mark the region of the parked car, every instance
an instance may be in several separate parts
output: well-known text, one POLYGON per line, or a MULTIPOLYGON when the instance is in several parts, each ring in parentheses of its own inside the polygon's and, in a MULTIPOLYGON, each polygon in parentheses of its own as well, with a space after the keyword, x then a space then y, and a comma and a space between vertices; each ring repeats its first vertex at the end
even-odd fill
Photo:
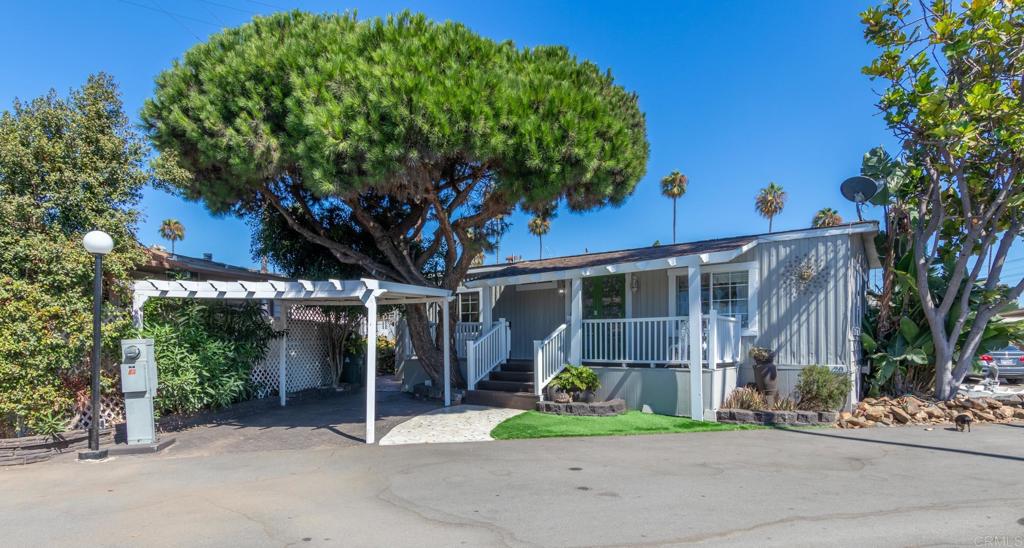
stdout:
POLYGON ((1017 382, 1024 379, 1024 351, 1013 344, 1002 349, 982 354, 978 359, 978 365, 980 369, 980 377, 987 378, 991 376, 992 365, 998 368, 998 376, 1000 380, 1004 380, 1017 382))

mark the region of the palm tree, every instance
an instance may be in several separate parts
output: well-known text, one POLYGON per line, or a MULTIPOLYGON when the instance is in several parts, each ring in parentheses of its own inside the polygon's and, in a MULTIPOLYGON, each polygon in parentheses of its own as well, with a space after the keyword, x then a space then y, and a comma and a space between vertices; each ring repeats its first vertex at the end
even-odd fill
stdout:
POLYGON ((673 243, 676 243, 676 209, 677 199, 683 196, 687 189, 688 178, 678 171, 674 171, 661 180, 661 189, 662 195, 672 199, 673 203, 673 220, 672 225, 673 239, 673 243))
POLYGON ((821 228, 837 226, 843 224, 843 219, 835 209, 826 207, 816 213, 812 221, 812 228, 821 228))
POLYGON ((543 259, 543 247, 542 240, 543 236, 549 232, 551 224, 549 219, 547 217, 539 216, 535 216, 529 221, 528 226, 529 232, 539 238, 539 258, 543 259))
POLYGON ((160 233, 161 237, 171 242, 172 249, 170 254, 175 255, 175 245, 176 241, 184 240, 185 234, 185 229, 181 222, 175 219, 165 219, 160 226, 160 233))
POLYGON ((782 187, 771 181, 768 186, 760 190, 755 200, 755 208, 758 213, 769 220, 769 233, 772 233, 773 220, 775 216, 782 212, 787 196, 782 187))

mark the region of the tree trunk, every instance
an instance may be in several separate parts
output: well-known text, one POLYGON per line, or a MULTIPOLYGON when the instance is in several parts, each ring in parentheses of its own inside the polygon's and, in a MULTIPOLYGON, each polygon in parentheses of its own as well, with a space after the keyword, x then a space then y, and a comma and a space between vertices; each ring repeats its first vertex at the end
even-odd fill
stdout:
POLYGON ((542 240, 543 236, 542 235, 538 235, 539 241, 539 259, 543 259, 543 245, 542 240))
MULTIPOLYGON (((436 329, 436 339, 431 337, 429 325, 430 323, 425 304, 420 304, 406 306, 407 312, 407 328, 420 365, 436 386, 441 386, 443 382, 443 353, 441 349, 443 330, 440 322, 436 329)), ((450 345, 451 369, 451 377, 453 385, 459 387, 465 387, 466 383, 460 369, 455 342, 455 325, 458 319, 453 312, 449 328, 451 340, 446 343, 450 345)), ((444 320, 439 317, 439 322, 444 320)))
POLYGON ((774 216, 769 216, 769 233, 772 233, 773 219, 774 216))
POLYGON ((677 243, 676 231, 677 221, 677 199, 673 197, 673 222, 672 226, 673 240, 672 239, 673 244, 677 243))
POLYGON ((951 400, 956 395, 957 387, 952 381, 952 348, 943 348, 947 346, 944 341, 936 342, 935 355, 935 373, 936 377, 935 390, 935 397, 939 400, 951 400))

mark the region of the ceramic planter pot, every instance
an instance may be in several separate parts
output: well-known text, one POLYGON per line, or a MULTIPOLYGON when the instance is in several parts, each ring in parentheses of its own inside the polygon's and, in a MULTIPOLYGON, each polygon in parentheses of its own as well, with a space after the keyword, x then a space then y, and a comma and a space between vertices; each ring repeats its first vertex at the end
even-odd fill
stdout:
POLYGON ((758 388, 765 396, 768 403, 774 403, 776 399, 778 391, 778 386, 777 377, 778 373, 777 366, 772 362, 755 362, 753 369, 756 383, 758 388))

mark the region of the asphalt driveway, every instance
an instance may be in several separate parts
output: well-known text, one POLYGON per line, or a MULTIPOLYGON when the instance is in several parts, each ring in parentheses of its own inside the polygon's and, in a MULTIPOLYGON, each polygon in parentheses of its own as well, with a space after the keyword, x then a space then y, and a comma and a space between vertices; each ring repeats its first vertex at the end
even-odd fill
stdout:
POLYGON ((0 525, 5 545, 283 546, 287 545, 414 546, 713 544, 772 546, 854 546, 927 545, 1018 546, 1024 543, 1024 425, 980 425, 970 434, 920 428, 786 431, 768 430, 607 438, 558 439, 384 447, 352 444, 302 449, 122 457, 99 463, 60 461, 0 470, 0 525))

